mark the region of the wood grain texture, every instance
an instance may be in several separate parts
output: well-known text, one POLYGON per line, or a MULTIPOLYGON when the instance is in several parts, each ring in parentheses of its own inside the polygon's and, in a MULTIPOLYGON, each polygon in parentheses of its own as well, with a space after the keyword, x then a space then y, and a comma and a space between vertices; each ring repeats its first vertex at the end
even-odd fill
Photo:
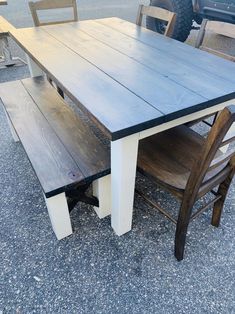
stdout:
POLYGON ((57 93, 45 79, 41 77, 39 77, 32 79, 25 79, 21 81, 27 91, 39 108, 45 118, 78 166, 84 177, 88 181, 92 181, 97 178, 110 173, 110 163, 109 152, 101 143, 91 130, 85 123, 64 101, 61 97, 58 97, 57 93))
POLYGON ((181 126, 155 135, 140 141, 139 149, 138 168, 142 173, 151 178, 161 186, 179 198, 181 202, 177 223, 175 238, 175 255, 178 260, 183 259, 186 236, 188 227, 190 220, 195 218, 204 210, 215 203, 212 221, 213 225, 218 226, 224 202, 235 171, 235 148, 232 149, 228 152, 224 154, 218 150, 223 144, 224 139, 235 119, 235 106, 230 106, 222 111, 213 125, 206 140, 197 133, 185 126, 181 126), (215 198, 192 215, 192 210, 196 201, 210 191, 215 195, 215 198), (212 191, 219 185, 218 193, 212 191))
POLYGON ((131 37, 165 53, 172 57, 176 60, 186 60, 190 65, 195 66, 214 75, 217 75, 222 78, 235 83, 235 78, 231 74, 234 70, 235 65, 231 65, 231 63, 227 61, 212 55, 205 54, 203 51, 199 51, 193 47, 170 38, 161 35, 144 28, 140 28, 140 27, 132 23, 122 20, 118 18, 108 18, 104 19, 96 20, 96 21, 131 37), (223 73, 221 73, 221 68, 223 68, 223 73))
MULTIPOLYGON (((134 40, 128 36, 99 23, 91 21, 83 21, 80 23, 73 23, 62 27, 66 29, 66 33, 74 36, 67 36, 63 42, 76 49, 85 39, 85 44, 95 45, 94 38, 111 48, 125 55, 157 73, 182 86, 207 99, 215 98, 221 95, 221 92, 230 93, 234 88, 234 84, 225 80, 220 77, 209 73, 195 66, 188 64, 187 60, 177 60, 168 54, 164 54, 160 51, 149 46, 139 41, 134 40), (93 38, 82 36, 79 31, 81 31, 93 38), (74 30, 70 30, 71 26, 74 30), (79 42, 78 37, 81 39, 79 42)), ((59 38, 53 27, 47 27, 46 30, 51 34, 57 38, 59 38)))
MULTIPOLYGON (((180 110, 185 108, 185 106, 193 106, 207 101, 207 98, 204 98, 190 90, 178 84, 177 80, 173 80, 158 71, 155 71, 151 68, 147 67, 140 62, 137 62, 132 58, 96 40, 90 36, 82 32, 78 29, 72 28, 69 24, 62 27, 53 26, 43 27, 44 30, 66 46, 91 63, 112 78, 157 109, 165 114, 172 113, 176 107, 180 110)), ((231 90, 231 86, 226 89, 226 94, 231 90)), ((148 50, 146 48, 146 54, 148 54, 148 50)))
POLYGON ((17 42, 44 71, 49 74, 55 83, 83 110, 88 113, 95 123, 112 139, 116 139, 132 132, 137 132, 140 125, 143 127, 154 126, 163 114, 144 101, 94 66, 58 41, 41 29, 23 29, 11 32, 12 36, 17 42), (61 59, 66 60, 66 63, 61 64, 61 59))
POLYGON ((210 107, 231 99, 235 98, 235 81, 233 75, 233 67, 225 61, 176 41, 156 34, 150 31, 119 19, 114 18, 101 20, 94 22, 88 21, 43 27, 39 29, 23 29, 10 32, 17 42, 30 56, 77 105, 90 116, 100 129, 104 131, 112 141, 172 120, 210 107), (203 61, 205 66, 198 65, 197 57, 203 61), (61 64, 61 59, 67 61, 61 64))
POLYGON ((110 169, 109 153, 84 122, 65 104, 63 100, 45 78, 26 79, 25 80, 5 83, 0 86, 0 95, 10 119, 13 125, 31 163, 38 177, 46 196, 46 198, 68 190, 75 184, 90 182, 109 173, 110 169))
POLYGON ((26 91, 20 81, 1 84, 0 91, 0 95, 10 119, 34 169, 46 195, 51 194, 49 193, 63 190, 65 186, 69 186, 75 182, 83 179, 83 176, 80 170, 59 139, 53 130, 44 118, 32 99, 26 91))

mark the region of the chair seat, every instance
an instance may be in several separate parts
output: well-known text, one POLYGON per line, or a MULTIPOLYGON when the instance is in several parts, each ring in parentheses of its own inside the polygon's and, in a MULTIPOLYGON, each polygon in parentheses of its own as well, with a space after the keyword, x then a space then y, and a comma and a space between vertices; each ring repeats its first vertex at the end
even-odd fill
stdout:
MULTIPOLYGON (((198 159, 202 151, 205 140, 202 136, 186 126, 180 126, 147 138, 140 141, 138 159, 138 170, 145 175, 155 180, 159 184, 166 188, 170 189, 177 196, 181 198, 186 186, 194 161, 198 159)), ((208 183, 212 177, 213 181, 224 173, 223 169, 225 168, 226 164, 223 164, 207 173, 204 180, 204 183, 208 183)), ((218 152, 216 157, 223 153, 218 152)))

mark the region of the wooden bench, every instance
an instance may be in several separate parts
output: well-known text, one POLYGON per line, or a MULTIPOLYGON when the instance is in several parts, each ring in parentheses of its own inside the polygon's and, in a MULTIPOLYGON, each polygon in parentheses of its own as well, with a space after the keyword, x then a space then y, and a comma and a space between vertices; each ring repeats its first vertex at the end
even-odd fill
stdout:
POLYGON ((53 229, 58 239, 61 239, 71 234, 72 230, 69 213, 78 202, 81 201, 95 206, 95 210, 101 219, 110 213, 110 184, 108 175, 110 172, 110 161, 109 152, 84 122, 65 102, 44 77, 38 77, 0 84, 0 96, 10 123, 12 134, 15 141, 20 140, 36 174, 42 187, 53 229), (93 196, 87 195, 87 190, 93 181, 93 196))
POLYGON ((10 31, 15 29, 15 27, 7 21, 4 17, 0 16, 0 67, 4 67, 17 66, 23 65, 26 63, 23 60, 17 57, 12 57, 12 55, 10 49, 8 40, 9 34, 10 31), (2 52, 2 57, 1 55, 2 52))

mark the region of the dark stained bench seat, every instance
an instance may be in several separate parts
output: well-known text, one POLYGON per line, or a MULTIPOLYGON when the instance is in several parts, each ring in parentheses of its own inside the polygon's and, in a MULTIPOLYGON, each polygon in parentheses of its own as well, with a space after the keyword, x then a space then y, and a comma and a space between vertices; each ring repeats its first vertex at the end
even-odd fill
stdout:
MULTIPOLYGON (((109 153, 107 149, 84 122, 66 103, 44 77, 37 77, 0 84, 0 96, 14 131, 22 144, 43 189, 51 220, 55 212, 58 217, 61 214, 64 219, 68 219, 69 213, 69 209, 68 200, 72 207, 80 200, 98 206, 98 202, 93 196, 89 197, 84 193, 92 182, 109 174, 110 172, 110 160, 109 153)), ((52 220, 53 228, 59 240, 72 232, 57 231, 52 220)), ((55 220, 60 218, 56 217, 55 220)))

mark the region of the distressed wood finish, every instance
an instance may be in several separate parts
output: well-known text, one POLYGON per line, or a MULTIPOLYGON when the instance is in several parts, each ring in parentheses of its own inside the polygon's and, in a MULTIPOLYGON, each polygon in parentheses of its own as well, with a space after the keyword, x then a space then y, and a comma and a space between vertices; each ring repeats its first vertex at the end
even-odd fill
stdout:
POLYGON ((110 166, 109 155, 104 147, 91 131, 77 115, 66 105, 62 99, 44 78, 36 78, 1 84, 1 98, 5 106, 6 110, 20 140, 29 158, 43 188, 46 197, 50 197, 57 194, 69 190, 74 184, 90 182, 110 173, 110 166))
MULTIPOLYGON (((163 93, 165 82, 165 76, 167 76, 167 82, 172 84, 170 88, 166 88, 176 94, 176 97, 182 101, 178 96, 183 94, 181 87, 189 89, 193 87, 193 91, 204 98, 214 97, 220 94, 223 89, 226 92, 233 89, 234 85, 228 82, 222 86, 220 77, 212 75, 206 71, 202 71, 195 66, 193 67, 183 60, 176 63, 174 59, 151 47, 146 48, 146 45, 137 41, 135 42, 130 38, 116 31, 111 31, 113 36, 106 36, 110 31, 108 27, 92 21, 79 23, 75 23, 61 26, 52 26, 42 27, 45 31, 58 40, 60 40, 68 47, 99 68, 130 89, 135 84, 136 88, 139 88, 138 95, 144 98, 143 88, 146 88, 146 99, 155 107, 155 102, 151 96, 155 91, 156 98, 159 92, 154 86, 159 86, 163 93), (125 70, 128 66, 136 72, 136 80, 128 77, 125 70), (136 82, 140 76, 144 77, 144 81, 148 84, 149 90, 143 85, 137 86, 136 82), (200 80, 194 78, 200 75, 200 80), (109 54, 109 58, 103 58, 109 54), (152 93, 148 92, 152 89, 152 93), (137 69, 135 71, 134 65, 137 69)), ((171 98, 170 94, 164 97, 164 113, 172 106, 171 103, 167 103, 167 97, 171 98)))
POLYGON ((159 20, 167 22, 166 30, 165 31, 164 35, 170 37, 172 34, 176 20, 176 14, 167 10, 163 9, 159 7, 149 6, 140 5, 138 10, 136 22, 137 25, 140 26, 142 25, 143 16, 145 15, 148 16, 155 18, 159 20))
MULTIPOLYGON (((89 22, 80 22, 67 25, 46 26, 41 29, 24 29, 20 31, 13 31, 12 35, 19 44, 31 57, 56 83, 67 94, 79 105, 81 109, 86 111, 112 141, 121 138, 174 119, 209 107, 234 98, 235 82, 231 74, 233 69, 225 64, 225 70, 221 74, 221 67, 216 71, 209 67, 202 69, 188 58, 181 59, 181 43, 177 56, 171 54, 171 50, 178 49, 177 41, 154 34, 155 44, 159 39, 158 49, 129 36, 126 45, 130 42, 133 48, 125 53, 123 44, 114 46, 113 42, 101 42, 100 35, 101 31, 97 26, 97 36, 85 33, 89 22), (176 63, 172 71, 168 66, 168 62, 162 62, 166 53, 161 50, 163 39, 172 45, 168 58, 170 63, 176 63), (140 44, 146 55, 150 55, 150 62, 147 66, 147 59, 137 53, 140 44), (58 58, 48 58, 49 55, 53 56, 58 54, 68 61, 62 65, 58 58), (160 55, 160 62, 156 61, 156 55, 160 55), (203 83, 197 83, 199 75, 203 83), (92 99, 96 99, 96 105, 92 105, 92 99), (166 74, 164 74, 163 64, 166 66, 166 74), (178 58, 181 66, 176 66, 178 58), (133 57, 136 50, 137 58, 133 57), (208 89, 208 96, 204 91, 208 89), (113 114, 108 114, 111 109, 113 114), (104 90, 109 92, 103 93, 104 90)), ((119 38, 113 25, 105 28, 104 33, 111 38, 119 38)), ((187 55, 198 50, 184 45, 184 50, 189 49, 187 55)), ((95 31, 97 23, 106 24, 106 19, 96 23, 90 22, 95 31)), ((152 32, 145 33, 152 39, 152 32)), ((113 18, 115 28, 118 22, 113 18)), ((208 56, 209 64, 213 61, 208 56)), ((216 64, 217 57, 212 64, 216 64)), ((132 29, 132 26, 124 29, 132 29)))
POLYGON ((174 59, 176 64, 179 61, 183 61, 187 63, 194 68, 195 67, 199 68, 203 72, 205 71, 209 73, 213 76, 216 75, 231 82, 235 83, 235 77, 228 73, 234 68, 234 65, 227 61, 214 55, 210 55, 191 46, 186 44, 161 35, 155 32, 149 30, 145 28, 141 28, 134 24, 127 21, 116 18, 105 18, 107 19, 95 20, 99 23, 126 35, 131 38, 141 42, 148 46, 152 47, 158 50, 163 54, 165 54, 174 59), (221 73, 222 66, 224 71, 221 73))
POLYGON ((231 149, 229 153, 224 154, 219 150, 224 144, 223 140, 235 120, 235 106, 225 108, 219 116, 206 139, 202 137, 197 133, 185 126, 181 126, 153 136, 143 140, 140 142, 138 163, 138 168, 140 172, 152 179, 161 186, 171 192, 181 201, 181 205, 177 222, 175 241, 175 255, 178 260, 182 260, 183 258, 187 230, 189 222, 209 206, 214 204, 214 214, 212 220, 213 225, 218 226, 223 205, 231 182, 235 171, 235 149, 231 149), (212 192, 216 196, 214 200, 199 210, 196 214, 192 215, 192 209, 196 201, 208 192, 212 192), (213 189, 220 185, 217 194, 213 189))
POLYGON ((78 16, 76 0, 40 0, 42 1, 33 2, 29 2, 29 6, 32 16, 35 26, 49 25, 52 24, 61 23, 65 23, 78 20, 78 16), (37 13, 37 11, 44 10, 60 9, 64 9, 65 8, 72 8, 73 10, 73 18, 69 20, 61 21, 45 22, 41 22, 37 13))

